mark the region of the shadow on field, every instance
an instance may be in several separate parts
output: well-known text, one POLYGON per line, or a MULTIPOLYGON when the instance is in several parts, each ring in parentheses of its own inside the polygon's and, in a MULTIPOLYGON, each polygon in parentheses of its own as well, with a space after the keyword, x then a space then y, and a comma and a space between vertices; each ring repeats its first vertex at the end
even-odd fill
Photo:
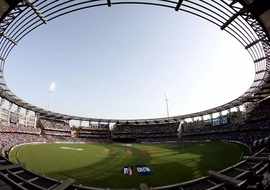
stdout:
MULTIPOLYGON (((65 170, 60 172, 48 173, 46 175, 59 179, 72 178, 76 179, 76 183, 80 183, 86 185, 102 187, 119 187, 119 183, 123 187, 137 187, 141 183, 146 183, 153 186, 161 185, 165 185, 176 182, 180 181, 184 181, 193 178, 193 169, 182 164, 178 162, 170 161, 169 160, 165 162, 152 164, 150 163, 152 159, 148 152, 134 147, 124 147, 120 145, 108 145, 112 147, 109 152, 109 156, 102 160, 92 165, 85 167, 75 169, 71 170, 65 170), (127 165, 136 166, 136 165, 144 164, 148 166, 152 169, 152 176, 138 176, 138 174, 134 174, 133 176, 124 176, 122 173, 122 168, 127 165), (180 172, 175 172, 176 167, 180 172)), ((164 154, 163 156, 168 158, 178 153, 173 152, 164 154)), ((166 146, 167 150, 171 151, 169 150, 171 149, 166 146)), ((172 150, 175 151, 176 147, 172 150)))
POLYGON ((208 175, 208 171, 211 170, 220 170, 230 166, 236 163, 241 160, 241 156, 248 153, 248 149, 244 146, 239 144, 233 143, 226 143, 219 141, 212 142, 214 141, 211 142, 201 143, 190 145, 184 146, 186 145, 181 145, 177 148, 176 146, 172 148, 177 151, 178 154, 183 154, 183 153, 187 154, 200 155, 200 159, 195 160, 197 161, 196 167, 192 167, 194 177, 199 177, 208 175), (181 147, 180 149, 178 148, 181 147))
POLYGON ((133 147, 124 147, 120 145, 110 145, 110 151, 108 157, 107 157, 92 165, 86 167, 78 168, 71 170, 64 170, 60 172, 48 173, 46 175, 57 178, 61 179, 68 178, 73 178, 77 180, 77 183, 80 183, 88 185, 95 185, 99 186, 110 185, 110 181, 112 181, 112 185, 116 185, 115 183, 119 177, 123 176, 122 173, 122 168, 126 165, 135 165, 144 163, 145 164, 149 163, 150 159, 151 159, 149 155, 145 152, 143 152, 133 147))
POLYGON ((136 145, 131 147, 125 147, 121 145, 103 145, 110 147, 109 156, 92 165, 85 167, 53 173, 47 173, 48 176, 60 179, 71 178, 75 179, 77 184, 82 184, 90 186, 120 188, 138 187, 140 183, 146 183, 150 186, 159 186, 182 182, 206 175, 209 169, 219 170, 238 162, 243 149, 241 146, 234 144, 227 144, 219 142, 212 143, 196 144, 184 146, 180 145, 143 145, 138 149, 136 145), (148 176, 140 176, 136 173, 131 176, 124 176, 122 170, 123 167, 127 165, 131 166, 140 165, 141 163, 150 167, 152 171, 152 175, 148 176), (227 155, 230 155, 229 159, 227 155))

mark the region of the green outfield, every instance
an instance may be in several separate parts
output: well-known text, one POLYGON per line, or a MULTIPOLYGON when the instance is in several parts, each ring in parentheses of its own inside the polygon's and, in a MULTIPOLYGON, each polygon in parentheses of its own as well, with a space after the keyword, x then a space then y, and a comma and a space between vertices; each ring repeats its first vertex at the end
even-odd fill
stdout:
POLYGON ((119 188, 120 187, 137 187, 141 183, 146 183, 150 186, 155 186, 166 185, 185 181, 207 175, 208 169, 219 170, 229 166, 239 161, 241 156, 248 150, 244 146, 236 144, 231 144, 219 142, 212 142, 210 143, 188 145, 156 144, 64 144, 47 144, 25 145, 14 148, 10 153, 10 160, 14 162, 18 162, 29 170, 58 179, 62 179, 71 178, 75 179, 77 184, 82 184, 90 186, 119 188), (152 176, 140 176, 137 174, 130 176, 124 176, 122 170, 125 165, 137 165, 143 164, 148 166, 152 171, 152 176))

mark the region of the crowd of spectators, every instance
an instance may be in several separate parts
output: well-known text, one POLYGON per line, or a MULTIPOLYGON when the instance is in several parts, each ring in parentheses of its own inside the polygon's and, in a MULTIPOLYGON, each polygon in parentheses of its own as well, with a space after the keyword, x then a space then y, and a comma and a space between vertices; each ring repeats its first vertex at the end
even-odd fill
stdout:
POLYGON ((143 123, 145 124, 118 123, 111 128, 108 124, 97 125, 93 125, 86 127, 70 127, 68 123, 69 122, 41 119, 37 122, 37 127, 29 127, 19 124, 10 123, 9 126, 0 123, 0 146, 6 150, 16 144, 31 142, 52 142, 57 141, 76 142, 107 141, 115 140, 132 139, 133 142, 147 142, 188 141, 220 140, 235 140, 250 144, 256 139, 263 138, 270 135, 270 119, 263 119, 259 118, 256 120, 252 119, 248 119, 243 122, 239 122, 235 119, 239 118, 239 113, 231 115, 226 124, 222 123, 219 125, 213 125, 213 122, 205 121, 196 121, 192 123, 184 123, 179 127, 179 122, 169 123, 143 123))
POLYGON ((200 127, 196 125, 197 126, 182 127, 181 132, 181 140, 235 140, 240 141, 250 145, 257 139, 266 137, 270 135, 270 120, 266 119, 262 119, 260 120, 248 120, 241 124, 229 123, 225 125, 219 126, 208 126, 200 127))
POLYGON ((38 122, 38 123, 37 127, 41 130, 41 134, 44 135, 54 136, 65 137, 71 137, 71 128, 68 123, 67 123, 63 121, 57 121, 41 119, 38 122))
POLYGON ((1 124, 0 126, 0 130, 1 134, 3 132, 18 133, 35 134, 40 134, 41 132, 41 130, 37 128, 31 127, 25 127, 25 126, 20 124, 16 125, 15 124, 11 124, 8 126, 1 124))
POLYGON ((102 139, 106 140, 111 138, 111 132, 109 126, 110 125, 92 125, 94 126, 87 127, 83 127, 75 128, 75 129, 77 133, 77 137, 82 138, 102 139))
POLYGON ((23 125, 18 124, 14 124, 6 125, 0 124, 0 151, 7 152, 15 145, 26 143, 41 142, 85 142, 89 143, 94 141, 96 142, 100 140, 101 143, 104 138, 108 138, 108 131, 100 128, 96 130, 92 128, 88 129, 80 128, 80 136, 71 136, 71 128, 66 126, 60 125, 55 122, 46 121, 48 122, 40 122, 37 128, 31 127, 26 127, 23 125), (55 124, 57 126, 54 128, 55 124), (94 133, 93 135, 93 131, 95 131, 94 133))
POLYGON ((47 129, 48 130, 66 131, 70 131, 71 129, 70 125, 68 125, 70 124, 64 121, 58 120, 57 121, 55 120, 39 119, 38 122, 38 127, 39 127, 45 130, 47 129))
POLYGON ((25 143, 42 142, 42 143, 49 142, 71 142, 92 142, 92 140, 91 139, 73 138, 63 136, 47 135, 29 134, 13 132, 0 132, 0 150, 3 152, 8 152, 10 149, 11 148, 16 145, 25 143))
POLYGON ((174 123, 165 123, 145 124, 117 124, 116 126, 112 131, 112 138, 115 139, 134 139, 138 141, 161 141, 176 140, 178 136, 178 132, 177 132, 179 125, 178 121, 174 123))
POLYGON ((2 151, 3 152, 9 151, 14 145, 25 143, 38 142, 46 142, 46 138, 45 138, 42 136, 35 134, 31 134, 8 132, 1 132, 0 135, 0 148, 2 151))

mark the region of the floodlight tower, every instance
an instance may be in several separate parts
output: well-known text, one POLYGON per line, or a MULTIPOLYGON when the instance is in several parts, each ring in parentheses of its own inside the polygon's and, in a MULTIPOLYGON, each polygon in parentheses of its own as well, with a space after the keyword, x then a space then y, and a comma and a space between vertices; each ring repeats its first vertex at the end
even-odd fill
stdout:
POLYGON ((169 107, 167 94, 165 92, 165 98, 166 106, 167 116, 169 119, 169 107))

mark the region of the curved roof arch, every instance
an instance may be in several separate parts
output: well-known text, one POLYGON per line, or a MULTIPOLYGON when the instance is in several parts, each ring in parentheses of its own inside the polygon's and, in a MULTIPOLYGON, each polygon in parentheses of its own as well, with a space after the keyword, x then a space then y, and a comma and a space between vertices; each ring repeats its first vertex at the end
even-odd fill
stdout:
POLYGON ((7 0, 0 0, 0 96, 4 99, 20 107, 34 112, 41 116, 54 119, 90 121, 97 122, 116 122, 120 123, 129 122, 133 123, 152 122, 176 122, 188 118, 198 117, 230 109, 234 107, 242 105, 248 102, 256 102, 261 100, 270 95, 270 78, 269 74, 270 56, 270 2, 267 1, 255 0, 180 0, 176 1, 172 0, 138 0, 134 1, 128 0, 35 0, 16 0, 11 3, 7 0), (115 6, 120 5, 125 5, 138 4, 142 5, 166 7, 176 11, 183 11, 199 17, 212 23, 235 38, 247 50, 253 61, 255 66, 255 75, 253 83, 249 89, 236 99, 223 105, 206 110, 194 113, 170 117, 162 118, 128 120, 93 118, 73 116, 49 111, 30 104, 15 95, 8 87, 5 81, 3 72, 9 55, 12 50, 25 36, 29 34, 37 28, 46 24, 55 19, 67 14, 71 14, 76 11, 102 6, 115 6))

